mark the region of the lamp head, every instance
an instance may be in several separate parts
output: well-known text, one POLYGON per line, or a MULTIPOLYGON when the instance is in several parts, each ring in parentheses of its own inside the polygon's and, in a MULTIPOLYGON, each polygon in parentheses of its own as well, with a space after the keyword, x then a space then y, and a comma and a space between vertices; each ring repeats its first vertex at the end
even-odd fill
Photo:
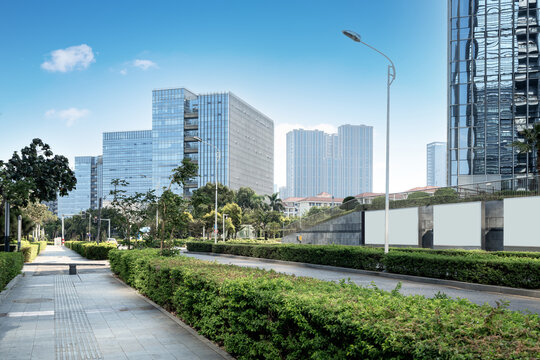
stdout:
POLYGON ((343 30, 342 32, 343 34, 351 39, 356 42, 361 42, 361 36, 357 33, 353 31, 349 30, 343 30))
POLYGON ((199 137, 197 136, 192 137, 197 141, 200 142, 202 142, 202 139, 199 137))

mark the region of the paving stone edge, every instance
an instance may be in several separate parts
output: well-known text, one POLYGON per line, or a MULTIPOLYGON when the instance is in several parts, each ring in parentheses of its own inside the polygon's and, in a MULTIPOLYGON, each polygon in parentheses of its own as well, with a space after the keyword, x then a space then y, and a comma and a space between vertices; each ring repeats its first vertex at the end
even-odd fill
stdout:
POLYGON ((24 277, 24 273, 22 270, 21 273, 20 273, 13 278, 0 293, 0 304, 5 299, 11 290, 18 282, 23 275, 24 277))
POLYGON ((516 288, 492 285, 480 284, 433 278, 383 272, 356 269, 324 265, 287 261, 271 259, 250 257, 218 253, 204 252, 184 251, 188 253, 220 257, 225 257, 254 260, 253 259, 274 263, 279 263, 300 266, 308 268, 314 268, 335 271, 345 272, 390 278, 408 281, 448 286, 468 290, 497 293, 509 295, 515 295, 536 298, 540 298, 540 290, 516 288))
POLYGON ((235 360, 235 358, 225 351, 212 341, 201 335, 195 330, 191 327, 183 322, 178 318, 154 302, 138 292, 138 291, 127 284, 122 280, 115 275, 110 275, 115 279, 145 301, 157 309, 168 317, 184 329, 201 341, 207 345, 214 351, 225 359, 231 360, 235 360))

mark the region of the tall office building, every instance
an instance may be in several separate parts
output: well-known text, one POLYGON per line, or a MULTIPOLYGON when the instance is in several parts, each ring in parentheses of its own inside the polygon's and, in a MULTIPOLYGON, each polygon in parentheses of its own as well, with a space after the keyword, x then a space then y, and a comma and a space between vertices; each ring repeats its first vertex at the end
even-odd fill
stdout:
POLYGON ((449 146, 448 181, 453 185, 496 180, 534 173, 536 155, 519 154, 509 145, 520 138, 518 131, 532 126, 540 117, 538 102, 539 79, 538 46, 538 6, 536 0, 448 0, 448 7, 448 91, 448 136, 449 146))
POLYGON ((128 195, 132 195, 136 192, 144 193, 152 188, 152 130, 144 130, 140 131, 103 132, 103 170, 102 189, 100 193, 106 200, 112 201, 110 191, 115 189, 111 184, 112 179, 122 179, 129 183, 125 189, 128 195))
POLYGON ((273 189, 273 158, 274 130, 273 121, 231 93, 221 93, 198 95, 184 88, 153 90, 152 123, 153 157, 152 162, 152 184, 158 195, 164 188, 169 186, 171 171, 180 164, 184 156, 199 164, 198 177, 189 183, 184 190, 173 188, 178 192, 182 192, 189 197, 195 189, 215 180, 235 190, 241 187, 249 187, 259 194, 271 194, 273 189), (216 148, 220 155, 216 168, 216 148))
POLYGON ((66 197, 58 197, 58 215, 76 214, 84 210, 91 208, 96 208, 98 204, 98 181, 101 170, 101 156, 82 156, 78 157, 75 157, 75 167, 74 172, 77 180, 76 189, 72 191, 66 197))
POLYGON ((372 191, 372 147, 372 127, 363 125, 343 125, 338 128, 338 134, 327 134, 322 131, 297 129, 287 133, 287 157, 286 172, 288 197, 302 197, 313 196, 322 192, 327 192, 336 197, 343 197, 372 191))
POLYGON ((447 186, 447 144, 444 142, 434 142, 427 144, 427 186, 432 186, 443 187, 447 186))

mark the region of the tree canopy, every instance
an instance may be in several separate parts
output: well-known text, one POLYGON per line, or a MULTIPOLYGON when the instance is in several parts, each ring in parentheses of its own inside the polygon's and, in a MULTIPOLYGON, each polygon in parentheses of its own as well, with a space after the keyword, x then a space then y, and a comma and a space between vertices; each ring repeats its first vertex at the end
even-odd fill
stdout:
POLYGON ((13 156, 6 162, 0 160, 0 195, 2 198, 2 206, 6 200, 17 206, 24 207, 30 202, 52 201, 56 199, 57 195, 64 196, 70 191, 74 189, 76 184, 76 179, 74 173, 69 167, 68 159, 61 155, 54 155, 49 145, 44 143, 41 139, 36 138, 27 146, 19 152, 14 152, 13 156))
MULTIPOLYGON (((212 210, 215 205, 215 183, 207 183, 206 185, 194 191, 191 200, 191 204, 193 208, 194 217, 200 218, 212 210)), ((229 203, 234 202, 234 191, 222 184, 218 183, 218 209, 229 203)))

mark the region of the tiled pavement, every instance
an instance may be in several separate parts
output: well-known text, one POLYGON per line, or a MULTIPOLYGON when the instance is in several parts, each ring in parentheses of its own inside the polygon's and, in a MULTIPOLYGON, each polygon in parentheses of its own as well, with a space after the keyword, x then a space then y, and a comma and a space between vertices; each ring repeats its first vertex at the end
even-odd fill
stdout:
MULTIPOLYGON (((121 283, 113 277, 108 267, 78 267, 79 275, 67 275, 67 266, 24 266, 24 276, 20 276, 12 287, 0 295, 0 360, 13 359, 222 359, 231 357, 178 321, 156 308, 130 288, 121 283)), ((68 262, 89 262, 72 251, 61 247, 50 246, 34 261, 41 263, 68 262)))

